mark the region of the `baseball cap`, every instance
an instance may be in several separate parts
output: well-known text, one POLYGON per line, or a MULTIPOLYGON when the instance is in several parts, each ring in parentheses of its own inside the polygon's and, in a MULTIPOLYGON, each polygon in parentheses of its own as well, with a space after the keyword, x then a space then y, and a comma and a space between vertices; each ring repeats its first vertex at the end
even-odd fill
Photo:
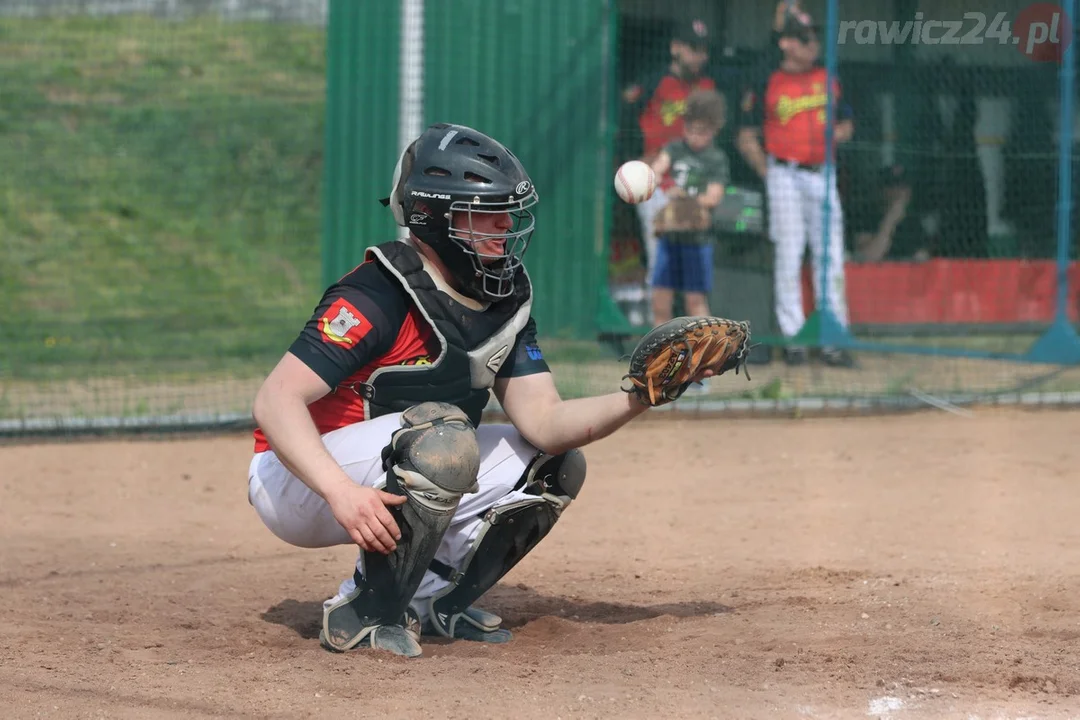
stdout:
POLYGON ((820 37, 820 25, 814 23, 810 15, 800 10, 790 10, 786 15, 782 31, 781 32, 781 37, 793 37, 803 42, 807 42, 813 34, 820 37))
POLYGON ((677 27, 672 39, 683 43, 697 50, 709 50, 710 38, 709 28, 703 20, 697 19, 692 19, 680 23, 677 27))

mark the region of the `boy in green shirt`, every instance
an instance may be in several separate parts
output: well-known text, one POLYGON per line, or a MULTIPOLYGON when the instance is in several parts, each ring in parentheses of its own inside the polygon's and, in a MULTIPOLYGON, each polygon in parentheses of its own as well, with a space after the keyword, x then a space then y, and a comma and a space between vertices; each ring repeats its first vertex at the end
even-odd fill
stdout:
POLYGON ((653 162, 652 167, 670 201, 656 216, 657 254, 651 283, 654 323, 659 324, 671 319, 675 291, 684 293, 687 315, 710 315, 707 297, 712 288, 713 256, 711 224, 713 210, 721 201, 730 178, 729 162, 725 153, 714 145, 714 139, 725 123, 726 105, 723 97, 714 90, 699 90, 688 96, 682 138, 666 145, 653 162))

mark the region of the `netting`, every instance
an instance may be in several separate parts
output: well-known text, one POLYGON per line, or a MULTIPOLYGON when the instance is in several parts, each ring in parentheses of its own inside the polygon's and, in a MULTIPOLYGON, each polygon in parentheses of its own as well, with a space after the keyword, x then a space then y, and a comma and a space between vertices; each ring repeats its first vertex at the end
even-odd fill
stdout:
POLYGON ((665 230, 661 207, 674 207, 682 193, 703 194, 707 165, 698 159, 683 163, 701 175, 696 183, 670 173, 661 188, 675 188, 652 209, 615 203, 612 264, 614 296, 631 325, 650 324, 650 303, 668 307, 664 289, 676 287, 675 312, 704 280, 679 263, 711 264, 713 284, 704 292, 713 313, 750 319, 765 346, 757 350, 753 389, 744 391, 730 382, 713 383, 701 400, 758 401, 755 406, 807 398, 890 402, 1007 397, 1030 391, 1053 394, 1078 390, 1080 353, 1074 329, 1080 304, 1075 232, 1070 232, 1058 256, 1060 51, 1072 36, 1062 8, 1000 2, 969 12, 952 5, 900 1, 867 5, 840 4, 829 30, 826 3, 776 3, 750 7, 706 5, 667 12, 653 5, 621 18, 620 87, 631 90, 619 121, 618 161, 656 158, 658 139, 685 155, 687 116, 674 120, 690 94, 713 82, 730 110, 714 142, 729 160, 728 193, 710 220, 711 260, 676 230, 665 230), (695 43, 695 18, 708 30, 708 57, 697 80, 689 80, 706 42, 695 43), (731 221, 739 212, 758 209, 764 207, 765 227, 731 221), (835 164, 827 168, 826 131, 832 121, 835 164), (648 253, 650 222, 659 237, 654 253, 648 253), (1069 278, 1067 291, 1059 292, 1059 275, 1069 278), (849 119, 855 131, 849 139, 843 126, 849 119))
MULTIPOLYGON (((840 97, 829 112, 828 74, 769 85, 783 58, 771 4, 627 2, 567 5, 549 4, 545 12, 490 0, 460 0, 452 22, 477 33, 467 54, 447 29, 446 6, 387 3, 367 8, 376 17, 444 19, 404 34, 417 56, 399 55, 397 30, 356 67, 337 69, 342 89, 362 105, 362 126, 324 133, 329 2, 264 0, 87 2, 0 0, 0 430, 249 422, 253 392, 308 317, 328 277, 319 260, 343 251, 325 244, 322 177, 324 155, 341 158, 343 138, 364 158, 401 145, 399 127, 476 117, 498 105, 502 140, 533 164, 545 213, 536 241, 599 249, 591 259, 609 282, 583 288, 581 266, 558 267, 539 249, 526 260, 546 303, 587 331, 540 325, 543 348, 565 397, 609 391, 619 384, 624 354, 655 318, 656 262, 682 266, 714 314, 751 320, 757 340, 751 383, 723 378, 677 404, 685 408, 958 401, 979 397, 1066 401, 1080 389, 1074 326, 1080 306, 1075 233, 1060 234, 1059 176, 1061 151, 1060 62, 1054 52, 1052 18, 1006 3, 974 13, 905 0, 840 8, 830 32, 824 3, 804 6, 821 41, 818 63, 836 69, 840 97), (673 37, 692 47, 702 28, 709 48, 701 68, 727 106, 712 144, 721 154, 698 166, 695 151, 670 156, 665 191, 680 185, 693 203, 709 193, 708 169, 724 186, 703 227, 686 228, 673 208, 660 226, 668 257, 651 244, 656 218, 616 199, 611 180, 616 166, 683 140, 688 95, 670 82, 673 37), (834 166, 812 153, 822 121, 851 116, 855 135, 837 144, 834 166), (838 188, 828 208, 838 249, 825 268, 791 249, 822 245, 825 189, 838 188), (943 36, 954 24, 963 43, 913 41, 943 36), (757 127, 758 168, 745 129, 757 127), (493 61, 516 48, 528 62, 493 61), (487 78, 454 93, 451 80, 487 78), (815 297, 820 278, 836 292, 815 297), (581 134, 600 127, 601 143, 581 134)), ((336 202, 369 226, 384 222, 371 202, 337 190, 336 202)), ((693 312, 701 299, 674 291, 670 312, 693 312)), ((381 193, 392 168, 366 168, 381 193)), ((338 29, 341 42, 357 46, 354 28, 338 29)), ((1058 38, 1072 38, 1071 26, 1059 17, 1058 38)))
MULTIPOLYGON (((157 424, 168 421, 201 423, 248 416, 254 389, 306 318, 319 277, 319 202, 325 74, 325 34, 316 8, 310 18, 272 19, 277 3, 229 3, 235 12, 187 15, 185 3, 172 3, 173 14, 95 12, 94 3, 81 3, 76 13, 61 3, 27 2, 0 3, 0 167, 0 422, 47 427, 50 423, 157 424)), ((103 3, 104 10, 167 10, 164 3, 103 3)))

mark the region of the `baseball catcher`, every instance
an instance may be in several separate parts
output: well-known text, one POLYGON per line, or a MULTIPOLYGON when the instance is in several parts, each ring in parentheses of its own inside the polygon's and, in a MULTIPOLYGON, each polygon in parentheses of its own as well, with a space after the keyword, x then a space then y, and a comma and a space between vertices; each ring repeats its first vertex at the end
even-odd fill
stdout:
POLYGON ((631 364, 632 393, 617 391, 586 399, 562 400, 541 350, 532 314, 533 288, 521 260, 531 241, 538 195, 520 160, 497 140, 464 125, 435 124, 409 145, 399 159, 385 204, 409 237, 368 248, 363 262, 327 289, 313 314, 256 395, 253 412, 258 425, 249 473, 249 500, 268 529, 287 544, 308 548, 355 544, 360 554, 333 596, 324 602, 320 641, 331 652, 382 650, 408 657, 420 656, 422 635, 501 644, 512 639, 499 616, 475 604, 546 537, 582 490, 587 468, 580 446, 609 435, 652 407, 675 398, 687 380, 740 367, 749 337, 744 324, 695 317, 657 329, 646 338, 631 364), (480 424, 492 390, 510 423, 480 424))

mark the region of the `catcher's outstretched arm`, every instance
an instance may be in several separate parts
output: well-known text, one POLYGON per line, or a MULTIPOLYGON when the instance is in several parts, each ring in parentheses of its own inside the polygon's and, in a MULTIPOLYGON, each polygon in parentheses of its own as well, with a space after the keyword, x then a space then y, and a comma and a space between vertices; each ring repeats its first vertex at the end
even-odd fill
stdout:
POLYGON ((529 375, 498 379, 494 388, 496 396, 513 425, 530 443, 549 454, 556 455, 571 449, 581 447, 611 434, 648 409, 632 395, 621 392, 598 396, 568 400, 561 400, 550 372, 529 375))

